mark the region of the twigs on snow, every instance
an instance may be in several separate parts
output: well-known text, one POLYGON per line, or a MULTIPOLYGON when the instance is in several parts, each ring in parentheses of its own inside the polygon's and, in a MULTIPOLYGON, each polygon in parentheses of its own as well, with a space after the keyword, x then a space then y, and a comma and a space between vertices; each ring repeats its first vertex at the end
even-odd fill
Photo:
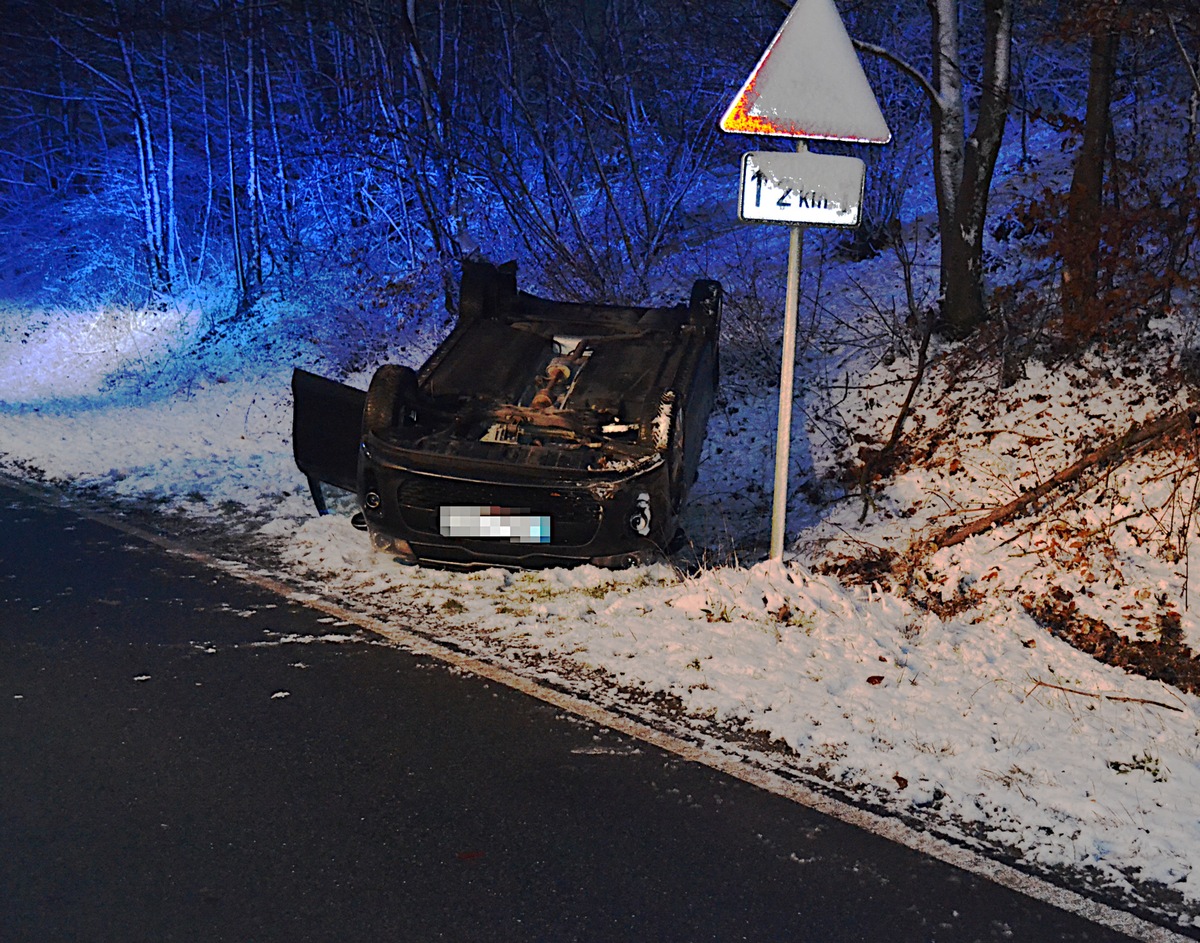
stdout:
POLYGON ((904 401, 894 422, 890 436, 880 450, 864 449, 860 456, 861 463, 859 474, 863 506, 859 521, 863 522, 873 504, 870 488, 871 480, 886 462, 892 459, 897 449, 916 394, 927 372, 929 347, 935 323, 933 312, 923 309, 918 301, 913 276, 915 253, 905 241, 901 228, 897 222, 890 234, 890 240, 903 274, 907 311, 905 323, 921 324, 915 369, 904 401))
POLYGON ((1182 410, 1139 424, 1135 423, 1121 436, 1087 453, 1073 464, 1040 483, 1017 498, 979 518, 959 526, 948 528, 932 538, 934 549, 941 549, 959 544, 1014 516, 1058 487, 1076 480, 1089 469, 1155 440, 1191 427, 1194 422, 1193 411, 1182 410))
POLYGON ((1039 679, 1034 679, 1034 686, 1024 693, 1027 698, 1041 687, 1071 694, 1122 703, 1132 703, 1158 707, 1177 712, 1183 712, 1183 708, 1152 699, 1103 694, 1068 687, 1043 681, 1039 679))

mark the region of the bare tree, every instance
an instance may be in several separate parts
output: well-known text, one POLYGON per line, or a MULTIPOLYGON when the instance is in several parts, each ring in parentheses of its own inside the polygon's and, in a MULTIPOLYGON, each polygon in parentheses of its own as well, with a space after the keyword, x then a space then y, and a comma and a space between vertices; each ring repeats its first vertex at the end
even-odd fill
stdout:
POLYGON ((973 126, 968 134, 969 115, 962 26, 963 4, 960 0, 925 0, 931 23, 932 70, 928 76, 902 55, 867 42, 855 43, 860 50, 883 57, 919 84, 929 101, 933 136, 933 160, 941 242, 941 311, 944 330, 953 337, 963 337, 974 331, 986 318, 983 261, 983 240, 990 189, 1010 105, 1011 52, 1013 29, 1013 0, 983 0, 982 70, 979 76, 973 126))
POLYGON ((1101 216, 1112 93, 1120 35, 1111 15, 1114 5, 1108 5, 1108 10, 1093 11, 1091 30, 1087 100, 1081 147, 1077 153, 1068 198, 1064 224, 1067 235, 1062 241, 1061 302, 1065 332, 1074 340, 1093 333, 1089 324, 1098 293, 1098 275, 1101 238, 1101 216))
POLYGON ((723 90, 714 79, 715 65, 687 30, 694 18, 687 2, 653 14, 642 4, 619 0, 573 4, 573 15, 565 15, 562 2, 499 0, 494 4, 496 53, 492 61, 499 94, 474 99, 477 138, 489 142, 472 159, 503 206, 509 229, 519 234, 534 254, 553 262, 546 273, 564 293, 625 300, 647 297, 651 273, 680 231, 683 204, 700 179, 716 135, 716 116, 723 90))

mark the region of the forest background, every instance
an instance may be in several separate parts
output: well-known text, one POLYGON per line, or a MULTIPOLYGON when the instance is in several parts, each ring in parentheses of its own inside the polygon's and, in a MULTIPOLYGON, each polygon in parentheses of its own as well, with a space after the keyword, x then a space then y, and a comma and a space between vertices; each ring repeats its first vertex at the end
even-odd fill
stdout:
MULTIPOLYGON (((383 310, 432 273, 453 311, 457 263, 465 253, 517 259, 536 281, 567 297, 645 301, 680 244, 702 244, 731 222, 711 211, 748 139, 719 134, 715 120, 790 6, 785 0, 281 0, 8 2, 0 31, 0 229, 6 248, 0 277, 11 298, 140 300, 217 281, 231 285, 238 308, 249 310, 266 289, 286 297, 328 285, 347 303, 383 310)), ((1200 195, 1195 181, 1200 7, 1194 0, 901 0, 895 3, 842 2, 839 6, 896 137, 892 145, 859 152, 870 164, 864 226, 843 239, 845 252, 859 258, 895 243, 922 209, 906 200, 914 169, 933 161, 941 242, 941 305, 908 313, 961 338, 987 323, 1003 336, 1006 364, 1040 351, 1070 352, 1100 337, 1139 331, 1149 315, 1193 288, 1200 195), (999 220, 988 215, 988 195, 1001 143, 1032 167, 1040 158, 1028 142, 1048 125, 1073 166, 1069 186, 1031 174, 1022 199, 999 220), (989 280, 984 230, 1042 260, 1001 285, 989 280)))

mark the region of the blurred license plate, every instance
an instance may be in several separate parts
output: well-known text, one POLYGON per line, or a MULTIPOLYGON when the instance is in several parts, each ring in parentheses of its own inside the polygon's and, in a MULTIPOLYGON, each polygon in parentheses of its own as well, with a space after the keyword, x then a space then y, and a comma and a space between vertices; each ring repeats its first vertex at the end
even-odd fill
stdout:
POLYGON ((506 539, 514 543, 550 543, 550 516, 533 514, 528 509, 480 506, 440 506, 440 532, 442 536, 453 538, 475 538, 506 539))

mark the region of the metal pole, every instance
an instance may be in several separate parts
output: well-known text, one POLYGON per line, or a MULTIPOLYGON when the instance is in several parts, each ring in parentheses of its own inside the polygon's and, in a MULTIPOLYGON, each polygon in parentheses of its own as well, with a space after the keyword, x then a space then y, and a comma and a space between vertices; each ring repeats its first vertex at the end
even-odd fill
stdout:
MULTIPOLYGON (((792 226, 790 233, 781 376, 776 444, 770 560, 782 562, 786 525, 791 419, 793 399, 795 357, 799 298, 799 281, 802 259, 803 226, 792 226)), ((804 150, 806 146, 802 142, 797 149, 804 150)))

